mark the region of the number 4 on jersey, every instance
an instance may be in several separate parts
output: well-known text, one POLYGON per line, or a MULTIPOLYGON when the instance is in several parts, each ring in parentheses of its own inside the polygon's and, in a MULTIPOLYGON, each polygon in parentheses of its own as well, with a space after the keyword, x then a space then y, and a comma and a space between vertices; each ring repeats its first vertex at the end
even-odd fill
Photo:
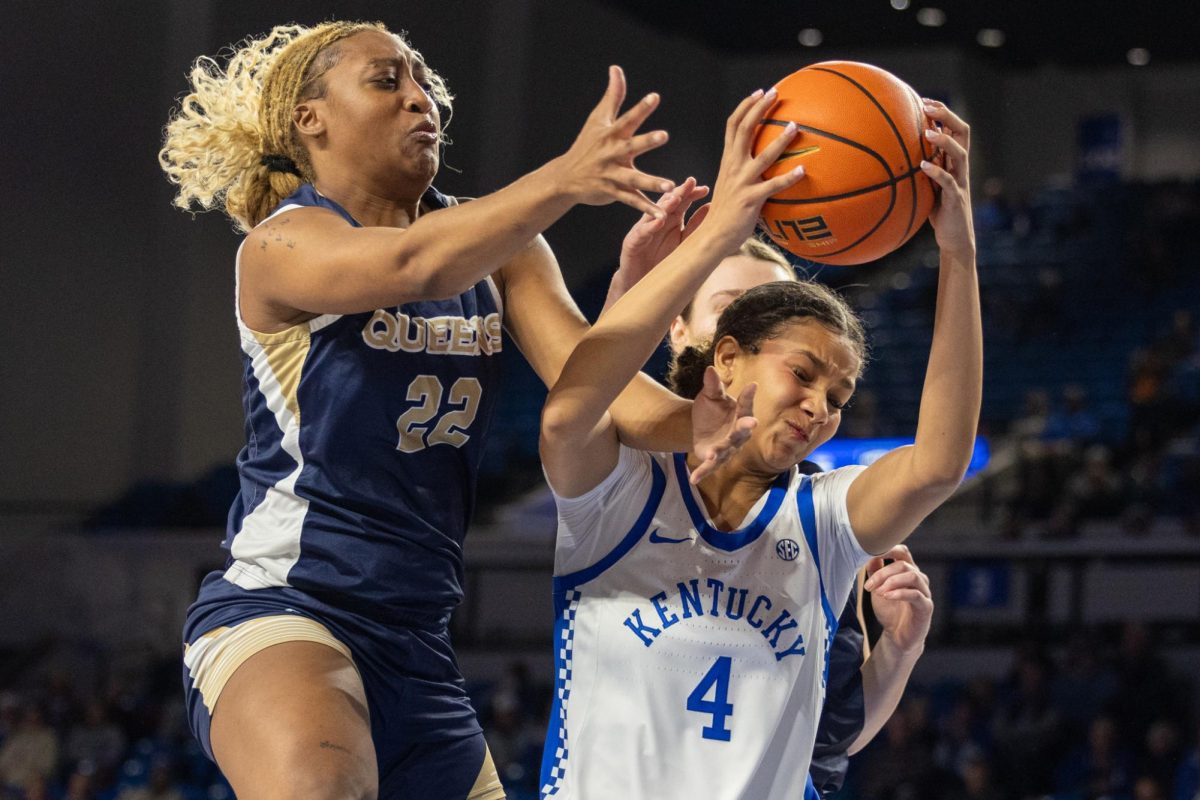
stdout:
POLYGON ((731 662, 731 656, 721 656, 693 690, 687 699, 686 710, 712 715, 712 724, 702 728, 702 738, 724 741, 731 741, 731 731, 726 725, 726 717, 731 716, 733 712, 733 704, 728 702, 731 662), (711 688, 713 696, 711 700, 705 699, 711 688))

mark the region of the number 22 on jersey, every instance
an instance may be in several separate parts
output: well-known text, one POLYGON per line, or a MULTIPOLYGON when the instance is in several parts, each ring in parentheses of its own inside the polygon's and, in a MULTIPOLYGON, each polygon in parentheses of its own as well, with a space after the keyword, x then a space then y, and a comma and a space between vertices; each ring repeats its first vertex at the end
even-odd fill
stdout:
POLYGON ((688 711, 712 715, 711 725, 706 725, 702 730, 702 738, 723 741, 731 741, 731 731, 726 725, 726 718, 733 713, 733 704, 728 702, 731 665, 731 656, 721 656, 714 664, 688 696, 686 706, 688 711), (712 699, 704 699, 711 691, 712 699))
POLYGON ((457 448, 466 443, 470 438, 466 431, 473 422, 477 414, 482 390, 479 380, 473 377, 460 377, 451 385, 447 398, 447 408, 442 408, 443 397, 446 393, 440 379, 433 375, 423 374, 415 377, 408 387, 406 399, 417 404, 403 413, 396 422, 399 435, 397 449, 405 453, 412 453, 440 444, 448 444, 457 448))

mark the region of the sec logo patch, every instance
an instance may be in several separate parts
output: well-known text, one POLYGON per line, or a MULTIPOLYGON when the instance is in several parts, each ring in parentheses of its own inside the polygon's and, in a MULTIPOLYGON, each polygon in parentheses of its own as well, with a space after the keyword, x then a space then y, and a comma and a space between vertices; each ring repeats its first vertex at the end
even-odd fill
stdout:
POLYGON ((798 543, 794 540, 790 539, 781 539, 776 546, 776 551, 779 558, 786 561, 791 561, 797 558, 800 552, 798 543))

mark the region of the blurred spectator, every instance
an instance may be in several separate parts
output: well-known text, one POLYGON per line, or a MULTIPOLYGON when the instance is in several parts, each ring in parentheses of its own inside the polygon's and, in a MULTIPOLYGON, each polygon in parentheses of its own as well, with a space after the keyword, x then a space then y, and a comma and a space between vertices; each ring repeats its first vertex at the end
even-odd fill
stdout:
POLYGON ((861 777, 860 788, 862 800, 904 800, 930 797, 931 790, 939 783, 930 748, 914 733, 911 707, 905 700, 885 725, 882 734, 864 751, 864 761, 861 777))
POLYGON ((1200 800, 1200 725, 1197 725, 1192 746, 1181 761, 1174 777, 1174 793, 1171 800, 1200 800))
POLYGON ((1177 685, 1166 662, 1153 648, 1149 630, 1143 623, 1130 621, 1123 624, 1116 664, 1118 679, 1118 690, 1114 699, 1114 707, 1123 732, 1133 740, 1143 741, 1152 723, 1164 715, 1172 719, 1187 711, 1186 697, 1177 685))
POLYGON ((1138 760, 1137 775, 1151 777, 1159 787, 1170 787, 1175 777, 1175 772, 1182 757, 1179 738, 1179 731, 1174 722, 1166 719, 1157 719, 1150 727, 1146 735, 1141 756, 1138 760))
POLYGON ((1133 756, 1119 740, 1117 725, 1113 717, 1101 716, 1093 721, 1089 729, 1086 744, 1075 747, 1059 766, 1056 782, 1059 791, 1077 796, 1097 798, 1127 795, 1134 781, 1133 769, 1134 765, 1133 756))
POLYGON ((1087 390, 1080 384, 1069 384, 1063 388, 1061 407, 1051 414, 1044 427, 1043 438, 1050 440, 1069 440, 1082 445, 1093 443, 1100 438, 1101 433, 1100 422, 1089 408, 1087 390))
POLYGON ((1006 795, 994 783, 992 766, 988 760, 981 755, 976 755, 965 764, 961 779, 962 783, 961 788, 951 790, 944 795, 944 800, 1006 800, 1006 795))
POLYGON ((184 800, 183 793, 176 784, 174 778, 174 771, 172 763, 166 757, 157 757, 151 766, 147 783, 143 786, 127 787, 121 791, 116 800, 184 800))
POLYGON ((1133 793, 1133 800, 1167 800, 1162 783, 1152 777, 1146 776, 1142 776, 1135 782, 1133 793))
POLYGON ((966 695, 956 700, 940 727, 940 733, 934 748, 934 763, 943 771, 957 776, 965 781, 967 768, 969 764, 984 757, 986 750, 985 744, 987 737, 975 705, 966 695))
POLYGON ((1011 231, 1013 224, 1013 214, 1006 196, 1002 179, 995 177, 990 177, 984 181, 982 195, 974 207, 974 218, 976 233, 983 234, 1011 231))
POLYGON ((1013 786, 1022 796, 1043 793, 1049 789, 1055 760, 1061 746, 1062 726, 1060 711, 1052 704, 1049 689, 1048 661, 1039 653, 1031 650, 1019 654, 1015 665, 1010 694, 1000 707, 993 724, 998 766, 1010 779, 1013 786))
POLYGON ((1055 512, 1055 533, 1062 535, 1074 535, 1080 522, 1095 519, 1112 519, 1117 517, 1125 507, 1128 494, 1123 476, 1112 467, 1110 451, 1102 445, 1093 445, 1084 452, 1082 467, 1070 477, 1066 483, 1060 505, 1055 512))
POLYGON ((1026 391, 1020 416, 1013 420, 1009 428, 1009 435, 1018 440, 1035 439, 1042 439, 1050 419, 1050 401, 1048 393, 1044 389, 1034 388, 1026 391))
POLYGON ((59 756, 59 745, 54 730, 45 723, 42 711, 37 704, 31 704, 25 709, 21 724, 13 734, 6 738, 0 749, 0 786, 23 788, 30 785, 37 779, 50 779, 55 771, 59 756))
POLYGON ((99 780, 96 772, 91 764, 85 762, 78 765, 76 769, 70 774, 67 780, 65 792, 62 796, 62 800, 96 800, 99 780))
POLYGON ((106 774, 118 765, 125 751, 126 743, 125 737, 119 727, 109 720, 107 707, 105 703, 98 699, 94 699, 87 703, 83 720, 77 723, 71 728, 66 741, 65 755, 68 763, 72 765, 87 761, 106 774))
POLYGON ((1068 737, 1078 740, 1082 738, 1096 716, 1109 706, 1117 692, 1117 676, 1114 670, 1100 659, 1100 643, 1088 631, 1077 631, 1068 642, 1061 666, 1052 682, 1051 693, 1055 704, 1061 712, 1068 737))

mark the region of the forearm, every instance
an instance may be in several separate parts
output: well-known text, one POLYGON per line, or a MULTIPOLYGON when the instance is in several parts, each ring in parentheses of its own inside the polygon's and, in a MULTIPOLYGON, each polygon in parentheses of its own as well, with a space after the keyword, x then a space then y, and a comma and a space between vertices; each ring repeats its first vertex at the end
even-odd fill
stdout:
POLYGON ((923 641, 919 646, 907 652, 901 650, 885 633, 875 646, 861 668, 864 710, 864 724, 861 732, 847 752, 852 756, 867 745, 883 727, 896 709, 916 663, 924 649, 923 641))
MULTIPOLYGON (((702 231, 683 244, 656 269, 637 283, 605 313, 575 347, 547 401, 543 424, 570 421, 570 426, 582 432, 590 429, 620 396, 658 345, 673 318, 698 288, 705 277, 730 247, 729 243, 717 237, 705 237, 702 231)), ((639 416, 645 411, 626 403, 639 416)), ((634 398, 646 387, 634 387, 634 398)))
POLYGON ((691 401, 679 397, 640 371, 609 408, 621 442, 634 449, 662 452, 685 452, 691 447, 692 435, 691 401))
POLYGON ((913 478, 921 484, 957 486, 969 463, 978 426, 982 389, 983 349, 978 279, 973 251, 956 255, 942 253, 933 338, 921 399, 915 445, 911 452, 913 478))
POLYGON ((400 265, 419 275, 423 272, 430 297, 448 297, 466 290, 510 261, 539 234, 549 227, 572 207, 574 201, 560 189, 556 161, 552 161, 494 193, 420 217, 404 233, 401 243, 400 265))

